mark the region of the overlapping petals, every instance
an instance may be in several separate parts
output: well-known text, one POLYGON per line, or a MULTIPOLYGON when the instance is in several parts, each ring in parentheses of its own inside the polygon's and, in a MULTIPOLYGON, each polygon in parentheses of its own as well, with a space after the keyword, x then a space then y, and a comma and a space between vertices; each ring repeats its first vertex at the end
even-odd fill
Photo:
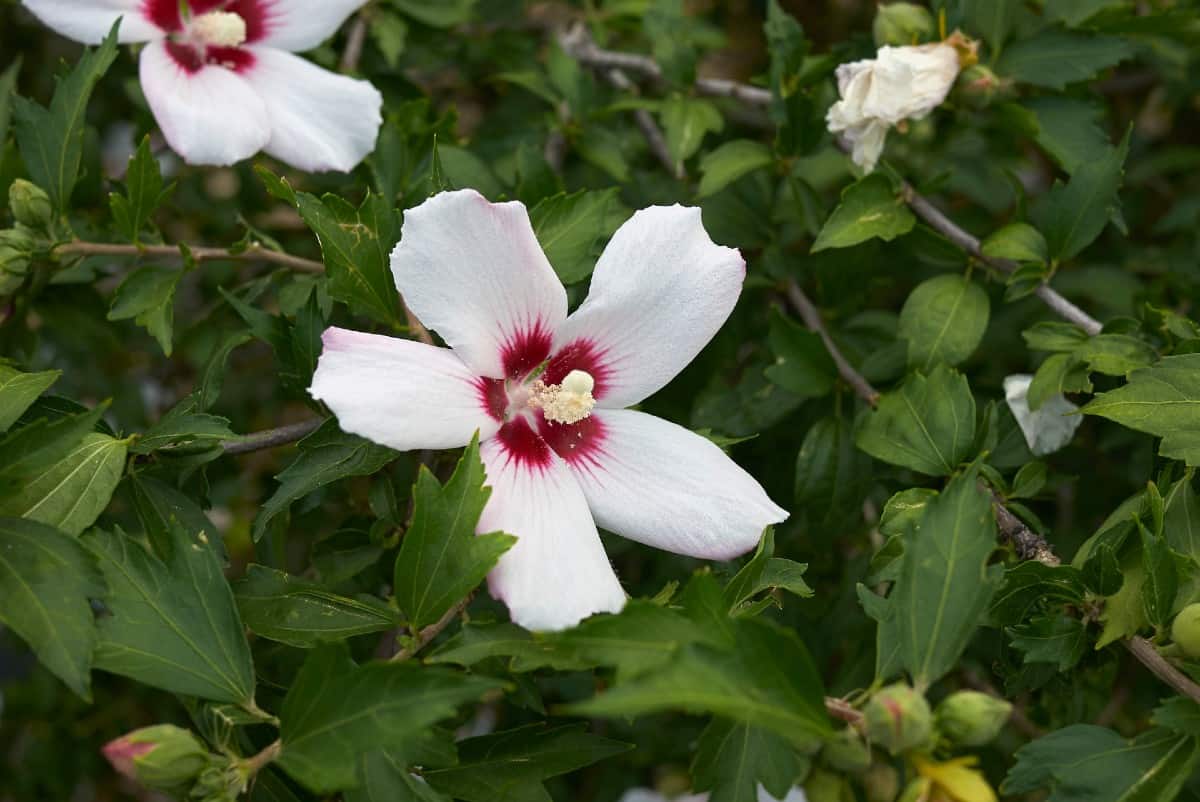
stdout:
POLYGON ((263 150, 289 164, 309 171, 350 170, 372 151, 381 121, 382 96, 370 83, 331 73, 287 52, 309 49, 330 36, 366 0, 190 0, 190 17, 182 14, 177 0, 22 0, 47 25, 75 40, 93 44, 101 41, 120 17, 120 42, 150 42, 141 54, 139 70, 143 91, 169 145, 191 164, 230 165, 263 150), (225 27, 229 42, 205 40, 198 26, 206 15, 225 27))
POLYGON ((644 413, 621 409, 656 392, 692 360, 729 316, 738 298, 746 269, 737 251, 714 244, 704 230, 698 209, 655 207, 639 212, 617 231, 598 263, 587 300, 568 319, 566 293, 544 255, 521 203, 492 204, 472 190, 440 194, 406 213, 401 240, 392 257, 394 279, 412 311, 451 346, 448 350, 337 329, 328 332, 311 393, 328 404, 345 429, 402 450, 466 445, 476 428, 492 494, 479 524, 479 532, 505 530, 519 538, 489 575, 489 591, 507 604, 513 620, 531 629, 563 629, 594 613, 619 611, 626 598, 602 548, 597 527, 676 553, 725 560, 752 550, 765 527, 788 517, 754 480, 706 438, 644 413), (583 386, 584 416, 556 420, 546 398, 583 386))

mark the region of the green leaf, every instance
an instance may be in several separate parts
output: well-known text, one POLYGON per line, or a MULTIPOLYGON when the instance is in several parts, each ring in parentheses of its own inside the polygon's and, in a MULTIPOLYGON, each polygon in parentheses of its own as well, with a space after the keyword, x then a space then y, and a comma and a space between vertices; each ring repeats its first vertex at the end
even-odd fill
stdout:
POLYGON ((773 383, 802 398, 815 398, 824 396, 832 392, 837 376, 837 370, 829 353, 819 335, 782 314, 779 309, 770 310, 768 342, 776 361, 765 370, 766 377, 773 383))
POLYGON ((175 292, 184 271, 152 267, 145 267, 128 274, 115 292, 107 319, 113 321, 133 318, 137 324, 143 327, 157 340, 165 355, 170 356, 172 352, 173 321, 175 292))
POLYGON ((1100 235, 1119 204, 1118 191, 1122 182, 1124 164, 1129 146, 1128 134, 1119 147, 1109 149, 1104 157, 1080 166, 1066 184, 1058 183, 1034 204, 1030 212, 1033 221, 1045 236, 1051 259, 1062 261, 1074 258, 1100 235))
POLYGON ((117 528, 113 533, 95 529, 83 541, 97 558, 110 591, 104 600, 109 612, 99 620, 100 641, 95 654, 95 667, 171 692, 247 706, 253 705, 255 681, 251 655, 231 592, 206 532, 187 533, 176 521, 161 536, 171 549, 162 560, 117 528))
POLYGON ((1005 50, 997 65, 997 73, 1020 82, 1042 87, 1061 90, 1072 83, 1091 79, 1102 70, 1115 65, 1131 56, 1133 51, 1124 38, 1094 35, 1049 28, 1033 36, 1016 41, 1005 50))
POLYGON ((1000 52, 1014 27, 1017 14, 1021 6, 1020 0, 962 0, 963 24, 966 31, 981 36, 989 45, 994 56, 1000 52))
POLYGON ((1085 653, 1089 640, 1086 626, 1079 618, 1063 615, 1037 617, 1029 623, 1013 627, 1009 630, 1012 647, 1024 653, 1024 664, 1047 663, 1055 665, 1059 671, 1067 671, 1076 665, 1085 653))
POLYGON ((297 203, 301 216, 316 235, 320 243, 329 283, 328 292, 333 299, 347 304, 355 312, 364 314, 381 323, 396 326, 402 325, 396 293, 390 269, 390 253, 399 238, 399 219, 390 201, 379 195, 369 194, 357 209, 338 196, 328 194, 319 199, 309 193, 296 193, 297 203))
MULTIPOLYGON (((135 509, 147 539, 151 544, 156 554, 162 556, 170 554, 171 547, 170 530, 175 520, 187 532, 218 532, 199 505, 186 494, 173 486, 144 473, 134 472, 128 478, 128 485, 135 509)), ((224 540, 212 537, 209 542, 217 551, 219 559, 223 559, 224 540)))
POLYGON ((449 798, 430 787, 425 780, 413 774, 404 761, 384 750, 376 750, 359 756, 358 787, 346 790, 343 796, 346 802, 450 802, 449 798))
POLYGON ((975 435, 975 402, 965 377, 944 365, 938 365, 927 377, 919 373, 911 375, 898 390, 882 395, 875 411, 865 420, 856 437, 858 447, 877 459, 930 475, 948 475, 969 455, 975 435))
POLYGON ((692 762, 693 790, 710 791, 709 802, 759 802, 758 785, 763 785, 774 798, 783 799, 801 772, 801 765, 794 748, 787 740, 772 732, 752 725, 714 718, 700 735, 692 762))
POLYGON ((774 160, 771 150, 759 142, 741 139, 727 142, 705 155, 700 162, 701 179, 697 192, 697 198, 705 198, 718 192, 733 182, 751 172, 771 165, 774 160))
POLYGON ((394 588, 397 604, 414 630, 434 622, 478 585, 498 560, 517 541, 516 537, 498 532, 476 535, 476 525, 492 490, 484 486, 485 474, 476 435, 468 446, 451 477, 443 487, 428 468, 421 466, 413 493, 414 511, 411 523, 402 541, 394 572, 394 588))
POLYGON ((1080 359, 1072 354, 1061 353, 1050 356, 1039 366, 1027 391, 1027 400, 1032 410, 1037 410, 1051 397, 1068 393, 1090 393, 1093 388, 1087 367, 1080 359))
POLYGON ((872 486, 872 459, 855 446, 853 429, 849 421, 831 416, 818 420, 806 432, 796 459, 794 493, 797 511, 801 511, 820 526, 838 529, 862 521, 862 502, 872 486))
POLYGON ((183 449, 201 449, 210 448, 228 440, 236 439, 237 435, 230 429, 228 419, 206 413, 196 412, 192 398, 188 398, 170 410, 136 440, 130 452, 137 454, 148 454, 160 450, 183 449))
POLYGON ((250 565, 244 578, 235 583, 233 587, 238 608, 245 626, 260 636, 300 648, 311 648, 325 642, 342 640, 361 634, 384 631, 400 625, 402 619, 393 609, 377 598, 363 595, 352 598, 334 593, 318 584, 301 580, 266 566, 250 565))
POLYGON ((1115 549, 1110 544, 1100 544, 1088 557, 1082 568, 1082 578, 1089 590, 1098 595, 1107 597, 1117 594, 1121 589, 1124 579, 1115 549))
POLYGON ((14 97, 17 142, 32 181, 47 192, 55 208, 61 211, 67 209, 78 175, 82 158, 86 111, 94 87, 117 57, 117 21, 99 47, 85 50, 72 70, 64 77, 56 79, 56 89, 48 109, 20 96, 14 97))
POLYGON ((27 518, 51 525, 69 534, 78 535, 94 523, 107 506, 124 470, 128 443, 100 433, 92 433, 84 436, 73 449, 54 461, 40 464, 26 476, 20 486, 5 489, 0 497, 0 515, 27 518))
POLYGON ((457 766, 425 772, 424 776, 433 787, 465 802, 551 802, 551 797, 541 784, 544 780, 570 772, 629 750, 633 746, 588 733, 582 723, 547 727, 540 723, 516 729, 463 740, 457 743, 460 761, 457 766))
POLYGON ((908 363, 914 369, 927 374, 938 362, 953 366, 966 360, 979 345, 987 328, 990 310, 987 295, 977 284, 962 276, 944 275, 924 281, 912 291, 901 310, 897 335, 908 341, 908 363))
POLYGON ((1112 147, 1107 133, 1101 125, 1105 115, 1104 106, 1084 99, 1051 95, 1024 100, 1021 105, 1031 114, 1036 130, 1033 134, 1035 141, 1069 174, 1073 174, 1080 166, 1103 159, 1112 147))
POLYGON ((774 531, 769 526, 764 533, 755 554, 729 582, 724 591, 724 599, 730 613, 735 615, 751 607, 750 602, 761 592, 768 589, 783 588, 801 597, 811 597, 814 591, 801 579, 808 566, 774 556, 774 531))
MULTIPOLYGON (((471 666, 483 660, 499 657, 512 658, 508 669, 517 672, 548 666, 563 670, 580 670, 594 665, 573 658, 552 641, 535 640, 528 630, 507 622, 470 623, 464 625, 456 634, 441 645, 425 660, 429 663, 471 666)), ((595 617, 584 622, 584 627, 602 618, 595 617)), ((630 607, 638 603, 635 599, 622 612, 622 617, 630 607)), ((670 645, 659 647, 669 653, 670 645)), ((620 650, 613 650, 607 657, 617 654, 620 650)))
POLYGON ((471 19, 477 0, 389 0, 390 4, 397 8, 403 13, 428 26, 436 28, 450 28, 467 22, 471 19))
POLYGON ((1071 27, 1077 27, 1104 9, 1121 4, 1124 0, 1047 0, 1044 11, 1044 16, 1053 21, 1060 21, 1071 27))
POLYGON ((846 248, 877 237, 885 241, 890 241, 910 231, 915 223, 915 217, 901 198, 894 192, 888 179, 880 174, 871 174, 846 188, 842 193, 840 202, 826 221, 812 247, 813 253, 830 248, 846 248))
POLYGON ((399 60, 406 47, 409 27, 401 17, 382 8, 379 13, 373 14, 368 31, 372 39, 389 68, 395 70, 399 65, 399 60))
POLYGON ((294 461, 276 476, 280 486, 264 504, 255 520, 253 535, 255 540, 260 540, 272 518, 290 507, 293 502, 321 487, 347 477, 373 474, 397 457, 396 452, 340 430, 333 418, 327 420, 314 432, 299 442, 299 453, 294 461))
POLYGON ((14 518, 0 518, 0 621, 28 643, 42 664, 85 700, 91 701, 90 676, 93 649, 97 640, 94 617, 89 600, 103 598, 105 590, 103 578, 92 557, 77 540, 52 527, 32 521, 14 518))
POLYGON ((981 243, 981 250, 984 255, 993 258, 1008 259, 1021 262, 1026 261, 1045 263, 1048 259, 1048 248, 1045 238, 1037 229, 1026 223, 1011 223, 992 233, 981 243))
POLYGON ((979 624, 1000 582, 1003 568, 987 566, 996 545, 995 524, 990 496, 978 486, 978 470, 970 470, 952 480, 945 490, 927 504, 915 538, 906 543, 899 578, 889 600, 895 611, 895 625, 899 630, 903 664, 918 685, 928 686, 953 669, 979 624))
POLYGON ((1072 725, 1044 736, 1016 751, 1016 761, 1000 789, 1005 795, 1027 793, 1042 789, 1050 791, 1047 802, 1162 802, 1174 799, 1196 766, 1198 753, 1196 739, 1163 729, 1152 729, 1129 742, 1111 730, 1089 725, 1072 725))
POLYGON ((830 734, 820 679, 804 645, 793 632, 756 618, 733 619, 735 641, 730 650, 696 643, 682 647, 673 658, 656 669, 619 684, 591 700, 566 706, 565 713, 589 716, 622 717, 671 710, 719 715, 774 731, 802 749, 830 734))
POLYGON ((1026 561, 1005 573, 1003 585, 990 601, 989 618, 994 625, 1005 626, 1020 623, 1026 620, 1039 608, 1046 605, 1080 605, 1084 599, 1084 580, 1079 570, 1069 566, 1047 566, 1035 561, 1026 561))
POLYGON ((1170 622, 1179 583, 1179 576, 1171 550, 1164 539, 1151 533, 1138 519, 1137 523, 1141 534, 1144 577, 1142 588, 1142 597, 1147 621, 1158 629, 1170 622))
POLYGON ((1083 413, 1105 417, 1129 428, 1163 438, 1159 451, 1163 457, 1185 461, 1190 467, 1200 464, 1200 353, 1165 357, 1156 365, 1134 371, 1125 385, 1114 390, 1099 394, 1081 409, 1083 413))
POLYGON ((4 364, 0 364, 0 434, 10 428, 39 396, 61 376, 61 371, 55 370, 33 373, 25 373, 14 369, 4 364))
POLYGON ((396 744, 425 732, 432 724, 454 715, 458 705, 479 699, 486 692, 500 686, 497 680, 459 674, 440 668, 421 667, 410 663, 370 663, 356 667, 342 644, 322 647, 311 652, 287 693, 280 712, 280 735, 283 747, 277 764, 309 789, 322 794, 357 785, 356 756, 387 744, 396 744))
POLYGON ((30 479, 49 469, 78 447, 82 439, 95 428, 109 405, 105 402, 90 410, 51 417, 38 417, 46 410, 35 405, 29 416, 35 418, 32 422, 9 431, 0 441, 0 497, 20 491, 20 487, 13 487, 14 483, 28 483, 30 479))
POLYGON ((662 106, 661 115, 664 135, 668 151, 677 169, 681 169, 684 162, 697 152, 706 134, 710 132, 718 133, 724 129, 724 118, 717 108, 709 101, 676 94, 666 100, 662 106))
POLYGON ((131 242, 139 242, 141 230, 149 223, 154 212, 171 190, 164 191, 159 165, 150 149, 149 136, 145 136, 129 161, 125 178, 126 195, 112 194, 108 197, 117 229, 131 242))
POLYGON ((529 211, 530 217, 535 233, 547 257, 563 284, 572 284, 590 276, 600 252, 602 240, 613 233, 610 223, 610 213, 616 201, 618 190, 614 188, 603 190, 581 190, 570 195, 561 193, 543 199, 529 211))
POLYGON ((1200 499, 1195 490, 1193 479, 1193 471, 1189 470, 1171 486, 1165 497, 1164 524, 1164 535, 1170 548, 1177 552, 1200 562, 1200 499))

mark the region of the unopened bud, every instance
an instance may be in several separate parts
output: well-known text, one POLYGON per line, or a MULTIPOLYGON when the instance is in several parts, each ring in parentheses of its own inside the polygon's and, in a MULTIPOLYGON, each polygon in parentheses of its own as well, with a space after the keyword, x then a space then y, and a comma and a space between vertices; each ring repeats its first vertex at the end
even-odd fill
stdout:
POLYGON ((1195 658, 1200 657, 1200 603, 1193 603, 1185 607, 1176 615, 1171 627, 1171 635, 1173 640, 1188 657, 1195 658))
POLYGON ((1009 87, 987 66, 980 64, 976 64, 967 68, 960 73, 957 84, 957 96, 976 108, 982 108, 988 106, 999 97, 1006 95, 1009 87))
POLYGON ((881 689, 874 694, 864 709, 866 731, 871 741, 880 745, 893 754, 899 754, 928 743, 932 732, 932 715, 927 702, 922 694, 905 684, 899 683, 881 689))
POLYGON ((824 744, 821 754, 827 764, 838 771, 847 772, 858 772, 863 771, 871 765, 871 753, 869 748, 863 741, 857 732, 850 728, 842 730, 824 744))
POLYGON ((938 705, 935 711, 935 726, 939 734, 957 746, 980 746, 990 742, 998 735, 1012 711, 1012 705, 1006 701, 981 692, 966 690, 951 694, 938 705))
POLYGON ((21 278, 26 271, 31 260, 36 244, 33 238, 21 229, 15 228, 0 231, 0 276, 21 278))
POLYGON ((896 46, 914 45, 933 38, 936 30, 936 24, 930 12, 924 7, 909 2, 896 2, 878 6, 873 25, 874 40, 877 46, 891 45, 896 46))
POLYGON ((9 187, 9 204, 15 219, 21 224, 35 228, 46 228, 53 222, 53 208, 47 193, 34 184, 24 179, 15 179, 9 187))
POLYGON ((202 802, 235 802, 240 794, 245 791, 248 783, 248 777, 233 761, 214 757, 213 762, 198 777, 190 790, 189 798, 202 802))
POLYGON ((188 731, 173 725, 161 724, 136 730, 108 743, 101 751, 116 770, 147 788, 164 791, 171 791, 186 787, 211 765, 212 758, 203 743, 188 731))
POLYGON ((831 772, 815 767, 810 773, 803 786, 805 796, 808 802, 849 802, 853 800, 853 792, 845 779, 831 772))
POLYGON ((885 763, 875 763, 863 774, 861 779, 867 802, 894 802, 900 790, 900 780, 898 771, 892 766, 885 763))

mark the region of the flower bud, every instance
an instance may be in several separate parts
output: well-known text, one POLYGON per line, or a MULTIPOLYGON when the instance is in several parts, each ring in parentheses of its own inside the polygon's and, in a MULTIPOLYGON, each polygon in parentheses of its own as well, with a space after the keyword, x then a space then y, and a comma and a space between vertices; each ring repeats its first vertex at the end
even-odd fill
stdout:
POLYGON ((998 98, 1006 94, 1009 87, 987 66, 980 64, 976 64, 968 67, 960 73, 957 84, 957 96, 974 107, 983 108, 989 105, 998 98))
POLYGON ((900 790, 900 780, 898 771, 892 766, 885 763, 875 763, 864 773, 861 779, 867 802, 894 802, 900 790))
POLYGON ((934 19, 926 8, 912 3, 904 2, 896 2, 878 6, 873 25, 874 40, 877 46, 891 45, 896 46, 913 45, 933 38, 936 30, 934 19))
POLYGON ((1200 658, 1200 603, 1194 603, 1187 606, 1176 615, 1171 627, 1172 639, 1189 658, 1200 658))
POLYGON ((865 744, 857 732, 850 728, 845 728, 824 744, 821 754, 827 764, 838 771, 847 772, 858 772, 866 770, 871 765, 871 755, 869 747, 865 744))
POLYGON ((15 179, 9 187, 9 205, 16 220, 21 224, 35 228, 46 228, 53 222, 53 209, 47 193, 34 184, 24 179, 15 179))
POLYGON ((968 690, 953 693, 941 702, 935 710, 935 726, 939 734, 958 746, 981 746, 993 740, 999 733, 1011 713, 1012 705, 1006 701, 981 692, 968 690))
POLYGON ((847 781, 835 774, 815 767, 810 773, 803 786, 805 796, 808 802, 852 802, 854 797, 847 781))
POLYGON ((882 689, 874 694, 864 709, 866 729, 869 739, 883 747, 893 754, 899 754, 929 742, 932 730, 932 717, 930 709, 923 695, 905 684, 897 683, 882 689))
POLYGON ((116 770, 147 788, 165 791, 171 791, 186 787, 211 765, 212 759, 206 747, 190 732, 174 725, 162 724, 136 730, 106 744, 101 751, 116 770))
POLYGON ((230 760, 214 757, 209 767, 200 773, 189 793, 189 798, 202 802, 236 802, 237 798, 247 788, 248 780, 246 773, 230 760))

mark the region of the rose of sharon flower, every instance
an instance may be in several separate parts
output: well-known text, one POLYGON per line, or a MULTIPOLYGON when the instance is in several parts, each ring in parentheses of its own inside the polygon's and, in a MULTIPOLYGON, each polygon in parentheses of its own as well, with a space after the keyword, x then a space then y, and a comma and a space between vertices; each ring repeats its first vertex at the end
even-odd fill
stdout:
POLYGON ((178 0, 23 0, 24 5, 47 25, 69 38, 93 45, 101 41, 120 17, 119 39, 123 42, 148 42, 140 56, 140 79, 145 96, 168 144, 190 164, 229 165, 262 151, 306 171, 350 170, 372 151, 381 121, 381 95, 370 83, 341 76, 320 68, 290 52, 312 49, 331 35, 366 0, 189 0, 185 14, 178 0))
POLYGON ((853 161, 868 172, 873 170, 882 152, 888 130, 908 119, 919 119, 944 102, 959 73, 961 60, 971 61, 974 47, 959 33, 942 42, 928 45, 896 47, 886 46, 880 48, 875 59, 840 64, 837 71, 840 99, 827 112, 827 128, 834 133, 841 133, 851 146, 853 161))
MULTIPOLYGON (((649 788, 630 788, 620 798, 617 802, 709 802, 709 793, 669 797, 649 788)), ((782 799, 774 797, 760 783, 756 789, 757 802, 807 802, 807 798, 801 788, 792 787, 782 799)))
POLYGON ((746 272, 738 251, 715 245, 703 229, 699 208, 653 207, 639 211, 617 231, 597 263, 587 299, 568 317, 566 293, 541 249, 522 203, 490 203, 474 190, 440 193, 405 214, 401 240, 391 256, 396 285, 418 319, 441 335, 450 349, 331 327, 309 392, 332 409, 343 429, 399 450, 452 448, 466 445, 478 429, 491 496, 479 522, 478 532, 502 530, 519 538, 488 576, 491 594, 505 602, 514 621, 532 630, 569 628, 593 613, 620 611, 626 597, 603 550, 596 525, 631 539, 680 554, 725 561, 754 548, 764 527, 788 517, 755 480, 708 440, 677 425, 628 407, 658 391, 695 357, 733 311, 746 272))
POLYGON ((1069 401, 1060 393, 1046 398, 1036 411, 1029 407, 1027 395, 1033 377, 1028 374, 1014 374, 1005 378, 1003 382, 1007 403, 1032 453, 1036 456, 1044 456, 1057 451, 1067 445, 1082 422, 1082 416, 1078 414, 1079 407, 1069 401))

